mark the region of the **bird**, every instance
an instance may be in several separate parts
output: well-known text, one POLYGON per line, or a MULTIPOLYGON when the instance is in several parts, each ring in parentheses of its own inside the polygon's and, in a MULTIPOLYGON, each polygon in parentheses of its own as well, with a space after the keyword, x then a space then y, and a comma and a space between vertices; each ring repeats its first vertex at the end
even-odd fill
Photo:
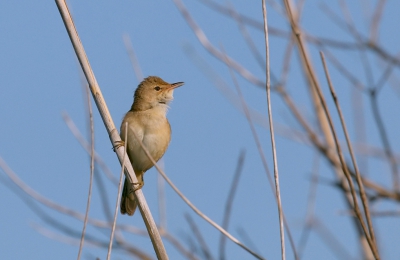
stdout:
POLYGON ((140 83, 135 91, 133 103, 130 110, 125 115, 122 121, 120 129, 120 133, 122 141, 118 145, 123 145, 126 141, 127 149, 127 154, 135 172, 138 182, 132 185, 126 177, 122 191, 120 208, 121 214, 133 215, 137 207, 137 203, 134 194, 136 190, 142 188, 144 184, 143 176, 145 172, 154 166, 152 162, 148 157, 138 141, 135 137, 135 134, 141 141, 155 161, 158 161, 165 153, 169 145, 171 138, 171 127, 166 115, 169 107, 168 105, 173 99, 173 93, 175 89, 183 85, 185 82, 168 83, 159 77, 155 76, 149 76, 140 83), (127 140, 125 140, 125 131, 127 131, 127 140))

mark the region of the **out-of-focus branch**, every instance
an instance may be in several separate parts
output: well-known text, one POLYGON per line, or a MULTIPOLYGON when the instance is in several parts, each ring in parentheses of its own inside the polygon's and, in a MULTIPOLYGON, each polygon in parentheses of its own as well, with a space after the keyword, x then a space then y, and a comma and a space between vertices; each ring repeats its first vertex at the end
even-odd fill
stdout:
POLYGON ((209 260, 213 260, 214 259, 212 256, 210 249, 209 249, 207 244, 200 231, 194 221, 189 214, 185 214, 185 218, 189 225, 194 235, 200 246, 200 249, 205 259, 209 260))
POLYGON ((144 77, 142 72, 141 67, 136 56, 132 43, 128 34, 124 34, 123 36, 123 40, 129 57, 138 82, 140 82, 142 81, 144 77))
POLYGON ((314 218, 312 227, 315 232, 316 233, 320 236, 325 245, 330 249, 333 254, 337 256, 338 259, 355 259, 351 255, 346 249, 344 245, 343 246, 339 239, 337 239, 329 230, 319 219, 320 218, 314 218))
POLYGON ((375 90, 371 90, 370 98, 373 115, 375 120, 384 149, 386 155, 391 166, 392 172, 392 178, 393 186, 395 191, 399 191, 399 176, 397 162, 393 154, 390 142, 387 133, 386 129, 383 122, 382 117, 379 111, 379 107, 377 103, 377 98, 375 90))
MULTIPOLYGON (((242 172, 245 156, 245 150, 242 150, 239 156, 237 163, 236 169, 233 178, 230 190, 229 191, 227 199, 225 206, 224 215, 222 223, 222 227, 226 230, 228 230, 229 221, 230 219, 232 206, 234 197, 236 193, 238 184, 239 184, 239 179, 242 172)), ((219 245, 219 260, 223 260, 227 257, 225 257, 225 252, 226 238, 225 236, 221 234, 219 245)))
POLYGON ((386 2, 386 0, 378 0, 371 22, 370 29, 370 38, 371 42, 377 42, 378 40, 378 33, 379 27, 383 12, 386 2))
MULTIPOLYGON (((64 121, 71 132, 88 154, 92 153, 91 152, 90 145, 85 139, 81 133, 67 113, 63 113, 62 116, 64 121)), ((94 157, 95 160, 105 174, 106 176, 113 184, 118 185, 118 180, 116 179, 111 171, 103 160, 98 153, 95 152, 94 157)))
POLYGON ((305 219, 305 223, 302 230, 298 247, 298 251, 299 257, 301 257, 303 253, 307 243, 309 235, 311 232, 312 227, 314 218, 314 211, 318 184, 319 172, 318 170, 319 166, 319 158, 317 152, 314 161, 314 163, 308 196, 307 201, 307 210, 305 219))

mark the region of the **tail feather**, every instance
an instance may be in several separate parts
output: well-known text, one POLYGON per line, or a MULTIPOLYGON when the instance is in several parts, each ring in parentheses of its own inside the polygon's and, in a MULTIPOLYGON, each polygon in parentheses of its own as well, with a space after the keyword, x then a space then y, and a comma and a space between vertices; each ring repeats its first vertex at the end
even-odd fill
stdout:
POLYGON ((137 207, 136 199, 135 199, 132 188, 129 186, 131 186, 128 180, 126 178, 125 180, 123 190, 121 197, 121 201, 120 208, 122 214, 127 214, 131 216, 133 215, 137 207))

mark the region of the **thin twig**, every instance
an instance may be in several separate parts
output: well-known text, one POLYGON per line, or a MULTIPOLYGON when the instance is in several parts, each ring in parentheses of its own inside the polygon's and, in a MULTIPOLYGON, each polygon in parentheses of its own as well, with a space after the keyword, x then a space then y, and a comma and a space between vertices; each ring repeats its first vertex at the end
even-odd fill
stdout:
POLYGON ((265 0, 262 0, 262 7, 264 22, 264 31, 266 50, 266 89, 268 110, 268 114, 270 130, 271 143, 273 156, 274 170, 275 190, 278 204, 279 220, 281 244, 281 248, 282 260, 286 260, 285 249, 284 229, 283 218, 283 212, 281 198, 279 180, 278 166, 275 141, 273 124, 271 100, 270 95, 271 95, 270 91, 270 71, 269 50, 268 33, 267 12, 265 2, 265 0))
POLYGON ((367 222, 369 230, 369 234, 373 243, 375 243, 374 247, 377 247, 374 231, 370 214, 369 206, 368 201, 364 187, 355 157, 352 146, 347 129, 347 127, 339 103, 338 98, 335 92, 334 86, 333 86, 327 66, 323 52, 320 52, 320 54, 324 69, 330 90, 333 99, 339 115, 344 134, 345 134, 346 141, 350 154, 354 169, 356 174, 356 178, 359 189, 360 197, 364 208, 364 212, 367 222))
POLYGON ((330 249, 332 253, 336 255, 338 259, 355 259, 351 255, 341 243, 341 239, 336 238, 332 233, 318 218, 314 218, 312 227, 315 232, 316 233, 320 236, 325 245, 330 249))
MULTIPOLYGON (((82 71, 79 66, 81 86, 84 93, 83 94, 85 102, 84 101, 87 117, 87 122, 89 122, 87 127, 88 135, 88 139, 92 139, 93 136, 92 145, 87 143, 83 136, 77 137, 80 135, 79 131, 76 126, 68 116, 66 112, 62 113, 66 115, 75 129, 78 133, 73 135, 77 138, 83 147, 82 143, 86 143, 88 153, 91 159, 93 154, 94 163, 98 161, 98 156, 94 148, 94 128, 92 132, 93 124, 90 123, 92 116, 92 104, 90 100, 90 92, 89 87, 82 71), (91 150, 93 145, 93 151, 91 150)), ((98 189, 103 211, 108 221, 111 221, 112 217, 111 214, 111 210, 108 199, 109 198, 108 193, 104 186, 102 178, 98 171, 97 167, 94 167, 94 177, 95 185, 98 189)), ((108 170, 107 166, 104 167, 108 170)), ((71 127, 69 127, 71 131, 72 133, 71 127)))
POLYGON ((367 136, 366 119, 364 101, 363 97, 361 92, 353 88, 351 91, 352 117, 352 121, 355 122, 354 125, 355 138, 354 142, 355 150, 355 155, 358 155, 358 159, 360 167, 360 172, 362 172, 364 176, 368 176, 368 156, 361 154, 360 149, 357 149, 357 144, 363 144, 367 143, 367 136))
MULTIPOLYGON (((237 163, 236 169, 233 178, 230 190, 228 194, 227 200, 225 206, 224 215, 222 224, 222 228, 223 228, 228 231, 228 228, 231 212, 234 197, 236 193, 237 187, 239 183, 239 179, 242 172, 245 156, 245 150, 241 150, 237 163)), ((226 238, 225 236, 221 234, 219 245, 219 260, 223 260, 227 257, 225 257, 225 252, 226 238)))
MULTIPOLYGON (((200 0, 200 1, 211 9, 221 14, 229 17, 230 18, 234 18, 232 15, 231 11, 229 8, 222 5, 214 1, 208 0, 200 0)), ((257 20, 252 17, 241 14, 237 14, 239 19, 245 24, 257 29, 262 30, 263 30, 263 24, 257 20)), ((277 28, 273 28, 269 28, 271 34, 281 37, 286 38, 290 35, 290 33, 277 28)))
MULTIPOLYGON (((160 174, 157 174, 157 191, 158 199, 159 219, 159 226, 162 234, 167 228, 167 223, 166 208, 165 181, 160 174)), ((164 168, 164 161, 162 157, 159 162, 161 164, 160 166, 163 170, 164 168)))
POLYGON ((397 193, 399 190, 399 175, 397 163, 396 159, 393 154, 393 153, 386 129, 377 103, 377 96, 375 90, 373 89, 370 93, 370 98, 373 117, 376 123, 378 130, 384 149, 387 158, 391 167, 392 171, 392 180, 394 189, 397 193))
MULTIPOLYGON (((62 117, 67 126, 71 132, 80 144, 85 150, 89 155, 91 153, 90 148, 90 144, 85 139, 73 121, 70 117, 66 112, 62 112, 62 117)), ((118 185, 118 181, 114 176, 113 174, 99 154, 95 152, 94 157, 96 162, 100 167, 105 174, 106 176, 113 184, 118 185)))
POLYGON ((285 53, 283 60, 283 66, 280 79, 280 84, 279 82, 280 87, 281 87, 285 86, 287 81, 290 69, 290 62, 293 51, 294 44, 294 40, 292 36, 289 40, 285 53))
MULTIPOLYGON (((69 11, 65 0, 56 0, 56 3, 72 44, 88 83, 92 94, 104 123, 112 144, 113 146, 117 143, 121 141, 121 139, 116 129, 101 92, 80 39, 69 11)), ((154 220, 152 216, 141 189, 137 189, 134 193, 144 222, 147 229, 156 254, 159 259, 168 259, 168 256, 154 220)), ((132 166, 130 162, 127 162, 125 169, 125 173, 126 177, 131 184, 138 182, 132 166)), ((126 152, 123 147, 116 148, 115 151, 121 164, 126 152)))
MULTIPOLYGON (((339 0, 340 5, 345 21, 345 25, 351 35, 355 38, 358 43, 362 43, 363 41, 361 34, 358 32, 355 24, 353 20, 349 9, 345 1, 343 0, 339 0)), ((369 59, 365 50, 367 46, 360 44, 361 46, 362 47, 357 50, 360 56, 362 66, 363 66, 367 82, 374 82, 372 70, 371 65, 369 61, 369 59)))
POLYGON ((256 246, 254 242, 253 242, 251 238, 248 234, 246 230, 240 227, 236 229, 239 236, 246 244, 256 252, 259 253, 260 251, 256 246))
MULTIPOLYGON (((120 197, 119 194, 121 194, 122 187, 123 181, 124 172, 125 160, 126 159, 125 154, 122 162, 120 176, 118 188, 116 204, 115 208, 114 215, 111 232, 110 237, 109 245, 108 247, 107 260, 109 260, 111 256, 112 245, 114 237, 114 233, 116 225, 117 218, 120 201, 120 197)), ((125 136, 124 140, 126 140, 124 144, 125 147, 124 147, 126 151, 128 140, 127 131, 128 127, 127 125, 128 123, 126 121, 126 128, 125 126, 126 131, 125 132, 125 136)))
POLYGON ((232 4, 230 7, 232 17, 237 23, 242 36, 250 50, 254 58, 257 62, 260 67, 264 70, 266 65, 263 57, 259 51, 258 50, 255 44, 245 26, 241 18, 241 17, 236 11, 233 6, 232 4))
POLYGON ((102 209, 107 221, 111 222, 113 217, 112 216, 112 210, 109 201, 110 195, 109 197, 108 191, 105 187, 105 185, 101 175, 100 174, 97 168, 95 167, 94 175, 95 187, 97 187, 101 202, 102 206, 102 209))
POLYGON ((167 232, 163 231, 162 234, 163 237, 169 242, 184 256, 188 259, 193 260, 198 260, 198 258, 191 252, 182 246, 182 244, 173 236, 167 232))
POLYGON ((129 57, 138 82, 140 82, 144 79, 140 64, 139 63, 133 47, 132 43, 128 34, 124 34, 123 36, 123 40, 129 57))
POLYGON ((195 237, 199 243, 201 251, 203 254, 205 259, 212 260, 213 258, 206 242, 197 226, 194 221, 189 214, 186 213, 185 215, 185 219, 186 219, 195 237))
MULTIPOLYGON (((90 207, 92 192, 93 181, 94 171, 94 156, 95 158, 94 149, 94 127, 92 109, 90 97, 91 96, 87 95, 88 109, 89 114, 90 130, 91 141, 90 143, 91 147, 90 156, 90 174, 89 189, 88 194, 86 211, 84 220, 82 233, 79 248, 78 255, 77 259, 79 260, 80 259, 84 243, 85 234, 88 218, 90 207)), ((84 89, 88 90, 88 87, 84 89)))
POLYGON ((378 0, 377 5, 375 9, 375 11, 371 20, 370 31, 370 36, 371 42, 377 42, 378 38, 379 24, 381 20, 383 12, 386 2, 386 0, 378 0))
POLYGON ((318 185, 317 187, 319 176, 319 158, 317 153, 315 156, 314 162, 314 166, 312 172, 312 176, 311 178, 309 191, 307 199, 307 209, 304 226, 301 232, 300 239, 298 246, 298 252, 300 257, 301 257, 307 244, 308 238, 312 228, 314 220, 314 215, 317 190, 318 185))
POLYGON ((323 49, 323 50, 327 57, 332 63, 340 73, 340 75, 344 76, 348 81, 354 85, 358 90, 365 91, 366 88, 363 83, 358 80, 346 67, 347 66, 342 65, 338 59, 332 53, 326 49, 323 49))

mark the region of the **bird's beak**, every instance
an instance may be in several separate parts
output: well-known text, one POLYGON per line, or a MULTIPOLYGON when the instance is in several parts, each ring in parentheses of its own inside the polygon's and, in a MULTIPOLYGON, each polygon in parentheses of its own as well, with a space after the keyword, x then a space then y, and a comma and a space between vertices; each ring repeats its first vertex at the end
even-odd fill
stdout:
POLYGON ((175 82, 177 83, 172 83, 168 89, 169 90, 171 90, 179 87, 185 84, 183 83, 185 82, 175 82))

